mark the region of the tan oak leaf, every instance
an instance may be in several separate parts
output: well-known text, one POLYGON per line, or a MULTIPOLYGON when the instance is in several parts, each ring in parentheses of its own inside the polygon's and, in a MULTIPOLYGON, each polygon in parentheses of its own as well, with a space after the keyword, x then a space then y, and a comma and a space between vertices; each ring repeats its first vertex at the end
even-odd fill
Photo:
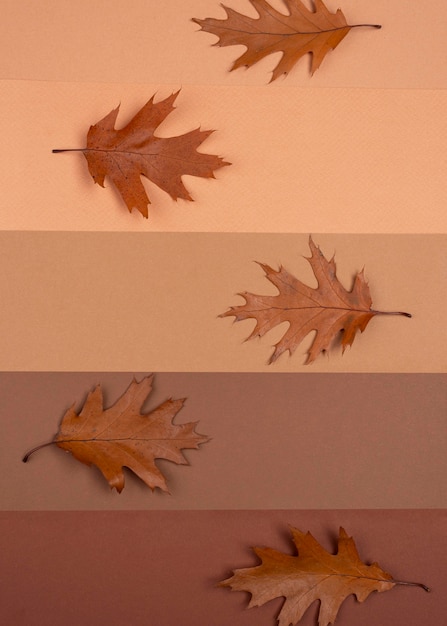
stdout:
POLYGON ((340 9, 332 14, 321 0, 314 0, 315 11, 310 10, 299 0, 283 0, 288 13, 286 15, 272 7, 266 0, 248 0, 260 17, 252 18, 223 5, 227 17, 223 19, 208 18, 204 19, 192 18, 204 31, 215 35, 219 38, 216 46, 244 45, 247 49, 234 63, 230 71, 242 67, 250 67, 265 57, 273 53, 282 52, 281 57, 273 71, 271 82, 282 75, 287 75, 296 63, 306 54, 312 53, 311 74, 316 71, 329 51, 335 49, 351 29, 366 26, 380 29, 381 25, 369 24, 349 25, 340 9))
POLYGON ((191 202, 192 198, 182 180, 182 176, 187 175, 205 178, 214 178, 214 171, 229 164, 220 157, 199 152, 198 148, 214 130, 203 131, 198 128, 180 136, 172 137, 161 137, 156 134, 156 130, 172 111, 179 91, 155 104, 153 96, 124 128, 116 130, 115 124, 119 110, 119 106, 90 128, 87 135, 86 147, 73 149, 56 149, 52 152, 82 151, 87 161, 88 168, 94 182, 104 187, 106 176, 112 181, 130 212, 135 208, 146 218, 148 217, 148 205, 150 201, 140 177, 145 177, 176 200, 180 198, 191 202))
POLYGON ((318 626, 327 626, 334 623, 341 605, 349 595, 354 594, 359 602, 364 602, 373 591, 382 592, 392 589, 396 584, 418 586, 427 591, 431 591, 425 585, 394 580, 390 574, 381 569, 377 563, 367 565, 361 561, 353 539, 349 537, 344 529, 340 528, 337 554, 328 553, 309 532, 304 533, 295 528, 291 528, 292 537, 299 555, 292 556, 270 548, 253 548, 255 553, 262 562, 258 566, 235 570, 231 577, 221 582, 220 586, 229 587, 235 591, 248 591, 251 595, 249 607, 260 606, 276 598, 283 597, 284 601, 278 617, 278 626, 288 626, 297 624, 311 604, 317 600, 320 602, 318 626))
POLYGON ((287 350, 291 356, 306 336, 314 330, 316 333, 309 351, 306 363, 311 363, 322 353, 327 352, 335 339, 341 332, 341 342, 344 349, 352 344, 358 331, 363 332, 371 319, 377 315, 402 315, 411 318, 411 314, 403 312, 386 312, 373 310, 370 292, 363 270, 357 273, 350 291, 346 290, 336 276, 336 267, 334 258, 328 261, 310 237, 309 242, 312 257, 308 259, 318 283, 317 289, 309 287, 282 267, 276 270, 265 264, 260 263, 268 280, 276 287, 279 293, 275 296, 260 295, 244 292, 238 294, 245 299, 245 304, 231 307, 219 317, 235 317, 235 322, 253 318, 257 322, 248 339, 262 336, 281 323, 288 322, 288 328, 277 344, 268 363, 273 363, 287 350))
MULTIPOLYGON (((168 399, 156 408, 147 413, 141 413, 141 409, 152 389, 153 374, 138 382, 134 380, 123 394, 111 407, 104 409, 102 389, 99 385, 89 394, 80 412, 76 411, 74 405, 68 409, 62 420, 59 431, 53 441, 43 445, 55 444, 62 449, 69 452, 78 460, 88 465, 94 465, 99 468, 111 487, 121 492, 124 487, 124 467, 128 468, 153 490, 157 488, 168 492, 165 478, 156 464, 156 459, 165 459, 177 464, 189 464, 182 451, 186 449, 197 449, 199 445, 209 441, 208 437, 195 432, 196 423, 173 424, 173 420, 184 404, 184 399, 168 399)), ((42 447, 42 445, 30 451, 23 459, 25 463, 31 454, 42 447)))

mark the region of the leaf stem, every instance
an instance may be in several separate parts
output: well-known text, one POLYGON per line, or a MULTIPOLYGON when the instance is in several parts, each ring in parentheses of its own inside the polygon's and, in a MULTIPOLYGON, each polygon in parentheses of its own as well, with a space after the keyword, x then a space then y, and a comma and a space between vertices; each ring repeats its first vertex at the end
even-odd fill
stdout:
POLYGON ((363 27, 369 27, 379 29, 383 28, 382 27, 382 25, 374 24, 353 24, 355 25, 350 25, 350 28, 363 27))
POLYGON ((43 444, 41 444, 35 447, 25 454, 26 455, 22 458, 22 462, 25 463, 28 461, 30 456, 35 452, 42 448, 52 445, 56 443, 54 440, 43 444))
POLYGON ((87 149, 83 148, 76 148, 74 149, 54 149, 53 148, 52 153, 58 153, 70 151, 84 151, 87 149))
POLYGON ((392 311, 394 312, 387 311, 383 311, 371 310, 370 312, 375 314, 378 315, 399 315, 404 316, 410 318, 412 317, 412 314, 405 312, 398 311, 400 312, 392 311))
POLYGON ((419 587, 423 589, 427 592, 431 592, 431 588, 421 583, 412 582, 404 581, 400 581, 392 579, 392 580, 388 581, 396 584, 410 586, 415 586, 419 587))

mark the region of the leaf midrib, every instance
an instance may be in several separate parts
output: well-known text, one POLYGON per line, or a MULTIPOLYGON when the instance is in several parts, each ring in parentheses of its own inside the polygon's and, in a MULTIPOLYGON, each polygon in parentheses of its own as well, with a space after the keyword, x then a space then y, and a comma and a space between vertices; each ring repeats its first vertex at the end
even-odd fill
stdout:
MULTIPOLYGON (((255 31, 257 32, 242 30, 244 29, 231 28, 227 26, 219 26, 219 29, 224 30, 241 33, 245 35, 260 35, 280 37, 293 37, 299 35, 319 35, 332 32, 348 29, 355 27, 350 25, 343 25, 345 26, 336 27, 328 29, 324 29, 315 31, 294 31, 290 33, 280 33, 265 31, 255 31)), ((363 25, 355 25, 358 26, 365 26, 363 25)))
POLYGON ((307 309, 311 310, 318 309, 333 310, 342 311, 346 311, 362 313, 369 313, 376 314, 379 312, 369 309, 357 309, 349 307, 341 307, 318 305, 320 306, 287 306, 279 307, 273 306, 265 307, 265 309, 259 309, 251 310, 243 309, 247 312, 258 312, 261 310, 277 310, 281 311, 298 310, 303 310, 307 309))
POLYGON ((182 162, 190 163, 193 160, 178 157, 173 155, 162 152, 158 152, 154 153, 138 151, 124 150, 109 149, 91 148, 85 148, 81 150, 84 152, 100 152, 109 153, 112 155, 118 154, 129 155, 134 155, 140 157, 151 157, 160 156, 166 159, 170 159, 182 162))
POLYGON ((113 437, 109 438, 94 438, 74 439, 70 439, 56 440, 53 442, 57 444, 62 443, 74 443, 105 442, 110 442, 133 441, 190 441, 190 439, 186 438, 167 437, 153 438, 121 437, 113 437))

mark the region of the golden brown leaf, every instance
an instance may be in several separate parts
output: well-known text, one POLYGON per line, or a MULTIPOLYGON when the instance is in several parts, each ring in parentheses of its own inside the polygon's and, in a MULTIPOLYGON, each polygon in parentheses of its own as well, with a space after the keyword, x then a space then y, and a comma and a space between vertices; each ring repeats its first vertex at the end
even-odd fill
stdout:
MULTIPOLYGON (((147 219, 149 199, 140 177, 144 176, 175 199, 193 200, 182 181, 183 174, 206 178, 214 178, 214 171, 229 164, 219 157, 198 152, 197 149, 213 131, 203 131, 196 129, 180 136, 164 138, 156 136, 155 132, 158 127, 174 109, 174 102, 179 92, 155 104, 153 96, 125 127, 117 131, 114 127, 119 110, 119 106, 90 128, 87 135, 87 148, 75 150, 83 152, 87 160, 89 171, 95 182, 103 187, 106 175, 111 179, 130 211, 135 207, 147 219)), ((62 152, 71 150, 53 150, 53 152, 62 152)))
MULTIPOLYGON (((191 422, 179 425, 173 424, 173 419, 183 406, 185 399, 167 400, 149 413, 140 413, 141 409, 152 388, 152 374, 138 383, 135 379, 122 396, 110 407, 104 410, 102 390, 99 385, 89 394, 79 414, 75 410, 74 405, 67 411, 62 420, 59 431, 52 443, 67 451, 71 452, 76 459, 88 465, 97 465, 111 487, 121 492, 124 486, 124 477, 123 468, 127 467, 153 490, 157 487, 164 491, 168 491, 165 479, 155 463, 155 459, 165 459, 178 464, 187 464, 188 462, 182 453, 182 449, 197 449, 200 444, 207 442, 209 438, 195 432, 195 423, 191 422)), ((27 461, 29 457, 39 446, 26 455, 23 461, 27 461)))
POLYGON ((348 25, 340 8, 333 14, 327 9, 322 0, 314 0, 315 11, 311 11, 299 0, 283 0, 289 14, 285 15, 275 9, 265 0, 248 0, 258 13, 259 18, 254 19, 222 5, 227 15, 224 20, 210 18, 202 19, 193 18, 194 22, 201 26, 202 30, 218 36, 219 40, 215 45, 226 46, 242 44, 248 49, 236 60, 230 71, 243 66, 249 67, 270 54, 282 51, 282 57, 273 71, 272 82, 282 74, 287 75, 300 58, 308 53, 312 54, 311 74, 313 74, 320 66, 327 53, 336 47, 353 27, 368 26, 379 28, 381 26, 368 24, 348 25))
POLYGON ((312 331, 317 331, 309 351, 306 363, 314 361, 320 353, 328 351, 333 341, 340 332, 343 349, 352 345, 357 331, 363 332, 371 319, 376 315, 401 315, 412 317, 409 313, 376 311, 371 309, 372 302, 369 289, 363 270, 356 274, 351 291, 346 290, 336 276, 336 267, 334 258, 328 261, 310 237, 309 244, 312 256, 308 259, 318 283, 318 287, 314 289, 304 284, 281 266, 277 271, 264 264, 260 264, 264 271, 268 280, 278 289, 280 295, 274 296, 257 295, 245 292, 239 294, 245 299, 246 304, 232 307, 219 317, 235 317, 235 321, 239 321, 254 318, 257 324, 248 339, 263 336, 270 330, 283 322, 289 322, 289 327, 276 346, 269 363, 275 362, 282 353, 288 351, 292 355, 303 339, 312 331))
POLYGON ((226 586, 236 591, 248 591, 251 595, 249 607, 260 606, 278 597, 285 597, 284 603, 278 617, 278 626, 290 626, 298 623, 310 605, 320 599, 319 626, 327 626, 334 623, 341 604, 349 595, 354 594, 359 602, 363 602, 373 591, 383 592, 392 589, 395 584, 419 586, 429 591, 424 585, 393 580, 392 576, 381 569, 377 563, 366 565, 361 561, 354 542, 347 534, 344 529, 340 528, 337 554, 333 555, 326 551, 309 532, 304 533, 295 528, 291 528, 294 543, 298 551, 298 556, 291 556, 270 548, 253 548, 261 562, 259 566, 235 570, 233 576, 221 582, 220 586, 226 586))

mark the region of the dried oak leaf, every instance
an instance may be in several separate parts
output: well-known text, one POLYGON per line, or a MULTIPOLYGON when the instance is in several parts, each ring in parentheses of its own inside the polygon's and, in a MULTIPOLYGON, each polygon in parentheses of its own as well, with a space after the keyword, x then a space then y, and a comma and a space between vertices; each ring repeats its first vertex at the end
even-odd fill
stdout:
POLYGON ((291 556, 270 548, 252 548, 261 561, 261 565, 253 567, 235 570, 233 576, 221 582, 220 586, 230 587, 234 591, 248 591, 252 596, 248 607, 260 606, 278 597, 284 597, 285 601, 278 616, 278 626, 290 626, 298 623, 310 605, 320 599, 319 626, 327 626, 334 623, 341 604, 349 595, 354 594, 359 602, 363 602, 373 591, 383 592, 391 589, 396 584, 419 586, 425 590, 430 591, 425 585, 393 580, 392 576, 381 569, 377 563, 366 565, 361 561, 354 542, 344 529, 340 528, 337 555, 330 554, 320 545, 310 533, 304 533, 297 529, 291 528, 294 543, 298 551, 298 556, 291 556))
POLYGON ((366 26, 377 28, 382 26, 367 24, 348 25, 344 16, 339 8, 336 13, 331 13, 321 0, 314 0, 315 11, 311 11, 299 0, 283 0, 289 15, 279 12, 264 0, 248 0, 260 17, 254 19, 223 5, 222 6, 228 16, 224 20, 211 18, 202 19, 192 18, 202 30, 218 36, 219 40, 215 45, 220 46, 243 45, 248 49, 234 63, 230 71, 243 66, 248 68, 265 57, 276 52, 282 52, 282 56, 274 70, 271 81, 275 80, 281 75, 287 75, 300 58, 308 53, 312 54, 311 74, 313 74, 320 66, 327 53, 339 44, 352 28, 366 26))
MULTIPOLYGON (((138 382, 134 380, 120 398, 110 407, 104 410, 102 390, 99 385, 89 394, 79 414, 75 410, 74 405, 67 411, 62 420, 59 431, 54 440, 46 445, 55 444, 61 448, 72 453, 75 458, 88 465, 96 465, 107 480, 110 486, 120 492, 124 487, 124 477, 123 468, 127 467, 133 472, 153 490, 157 487, 164 491, 168 491, 165 479, 155 463, 155 459, 165 459, 178 464, 189 464, 182 453, 182 449, 197 449, 200 444, 207 442, 209 438, 195 432, 196 423, 192 422, 179 425, 173 424, 173 419, 184 405, 185 399, 169 399, 148 413, 140 413, 141 409, 152 388, 153 374, 138 382)), ((29 452, 22 461, 26 462, 31 454, 43 446, 39 446, 29 452)))
MULTIPOLYGON (((214 130, 203 131, 198 128, 180 136, 164 138, 156 136, 155 132, 158 127, 174 109, 174 102, 180 91, 155 104, 153 96, 123 129, 117 130, 114 127, 119 110, 119 106, 90 128, 87 135, 87 148, 74 150, 83 152, 88 164, 88 169, 95 183, 103 187, 106 175, 110 178, 116 187, 130 212, 135 208, 146 218, 148 217, 148 206, 150 202, 140 176, 144 176, 175 199, 193 200, 182 181, 183 174, 206 178, 214 178, 214 171, 229 164, 219 157, 198 152, 197 149, 214 130)), ((58 149, 52 152, 74 151, 73 149, 62 150, 58 149)))
POLYGON ((235 317, 235 321, 239 321, 254 318, 256 322, 255 328, 247 339, 264 336, 268 331, 283 322, 289 322, 289 327, 276 346, 269 360, 270 364, 277 360, 280 355, 287 351, 292 355, 303 339, 312 331, 316 331, 316 335, 308 352, 307 364, 313 362, 319 354, 328 351, 332 343, 340 332, 343 350, 352 345, 357 331, 363 332, 371 319, 376 315, 401 315, 411 317, 410 313, 398 312, 384 312, 371 309, 372 300, 363 270, 355 275, 351 291, 346 290, 336 276, 336 267, 334 257, 328 262, 310 236, 309 243, 312 255, 308 260, 319 285, 314 289, 304 284, 282 267, 276 270, 265 264, 260 263, 268 280, 280 291, 278 296, 257 295, 246 292, 237 294, 245 298, 246 304, 232 307, 218 317, 235 317))

